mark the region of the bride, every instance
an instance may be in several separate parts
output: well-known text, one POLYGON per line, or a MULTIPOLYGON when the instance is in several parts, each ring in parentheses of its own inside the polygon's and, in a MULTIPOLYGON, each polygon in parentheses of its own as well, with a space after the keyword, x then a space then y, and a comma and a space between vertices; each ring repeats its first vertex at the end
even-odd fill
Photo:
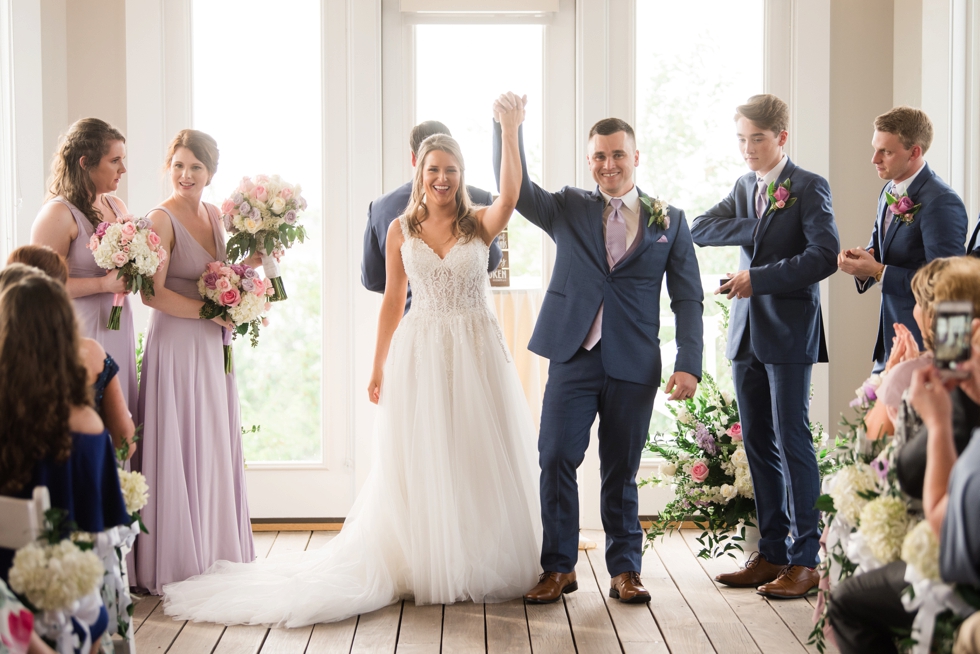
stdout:
POLYGON ((518 199, 522 176, 517 131, 523 120, 525 99, 506 93, 497 111, 504 139, 499 196, 490 207, 473 207, 465 189, 463 160, 457 142, 445 135, 433 135, 421 143, 411 199, 404 215, 390 225, 386 247, 387 283, 380 316, 374 368, 368 390, 371 400, 379 405, 374 441, 373 467, 340 533, 323 548, 244 563, 218 562, 202 575, 164 587, 166 613, 177 618, 231 624, 258 624, 292 627, 339 620, 378 609, 407 597, 419 604, 501 601, 519 597, 538 581, 541 531, 532 423, 522 388, 488 301, 487 246, 506 227, 518 199), (411 311, 402 319, 408 283, 414 292, 411 311))

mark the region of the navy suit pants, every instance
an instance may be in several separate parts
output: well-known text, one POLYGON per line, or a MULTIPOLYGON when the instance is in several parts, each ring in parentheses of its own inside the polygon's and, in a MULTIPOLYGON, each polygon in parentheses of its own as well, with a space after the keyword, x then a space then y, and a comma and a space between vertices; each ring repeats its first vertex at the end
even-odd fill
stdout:
POLYGON ((733 376, 743 432, 743 440, 752 478, 760 533, 760 552, 771 563, 817 567, 820 534, 819 513, 815 506, 820 493, 820 477, 809 422, 809 401, 812 364, 767 364, 760 362, 751 349, 748 324, 736 356, 732 361, 733 376))
POLYGON ((590 431, 597 414, 601 476, 601 518, 606 537, 606 564, 611 577, 630 571, 641 572, 643 535, 638 516, 637 474, 644 445, 647 441, 656 387, 619 380, 608 376, 602 365, 601 340, 591 351, 582 348, 566 363, 550 363, 549 376, 544 396, 539 437, 540 488, 543 534, 541 562, 544 571, 573 572, 578 558, 579 506, 576 470, 582 462, 589 444, 590 431))

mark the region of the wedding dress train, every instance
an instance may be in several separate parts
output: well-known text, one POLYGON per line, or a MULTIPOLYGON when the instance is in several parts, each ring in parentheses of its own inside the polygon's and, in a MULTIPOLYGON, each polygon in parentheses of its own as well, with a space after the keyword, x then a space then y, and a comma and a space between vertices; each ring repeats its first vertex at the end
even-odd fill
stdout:
POLYGON ((413 294, 412 307, 394 334, 386 363, 374 436, 372 468, 340 534, 319 550, 286 554, 249 563, 218 562, 204 574, 165 587, 165 612, 175 618, 231 624, 259 624, 292 627, 340 620, 412 597, 418 604, 500 601, 519 597, 537 582, 541 533, 533 427, 523 391, 488 301, 487 245, 479 238, 457 243, 442 259, 420 239, 409 236, 402 218, 405 240, 401 253, 413 294))

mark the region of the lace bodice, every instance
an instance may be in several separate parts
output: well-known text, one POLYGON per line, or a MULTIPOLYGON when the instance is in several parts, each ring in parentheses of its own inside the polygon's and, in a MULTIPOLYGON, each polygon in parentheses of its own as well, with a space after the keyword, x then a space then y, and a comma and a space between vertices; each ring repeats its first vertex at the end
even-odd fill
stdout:
POLYGON ((475 237, 467 242, 457 242, 449 251, 444 258, 440 258, 421 238, 410 236, 403 216, 400 221, 405 239, 400 251, 412 291, 412 308, 409 314, 422 315, 456 316, 476 312, 488 312, 487 289, 489 282, 487 271, 489 248, 480 237, 475 237))

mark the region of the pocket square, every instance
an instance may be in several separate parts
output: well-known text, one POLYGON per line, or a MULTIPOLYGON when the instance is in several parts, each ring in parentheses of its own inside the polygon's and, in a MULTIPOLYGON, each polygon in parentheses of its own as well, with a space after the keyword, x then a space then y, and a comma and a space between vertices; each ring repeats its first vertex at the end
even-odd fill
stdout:
POLYGON ((657 243, 667 243, 668 241, 666 235, 662 235, 658 240, 657 243))

